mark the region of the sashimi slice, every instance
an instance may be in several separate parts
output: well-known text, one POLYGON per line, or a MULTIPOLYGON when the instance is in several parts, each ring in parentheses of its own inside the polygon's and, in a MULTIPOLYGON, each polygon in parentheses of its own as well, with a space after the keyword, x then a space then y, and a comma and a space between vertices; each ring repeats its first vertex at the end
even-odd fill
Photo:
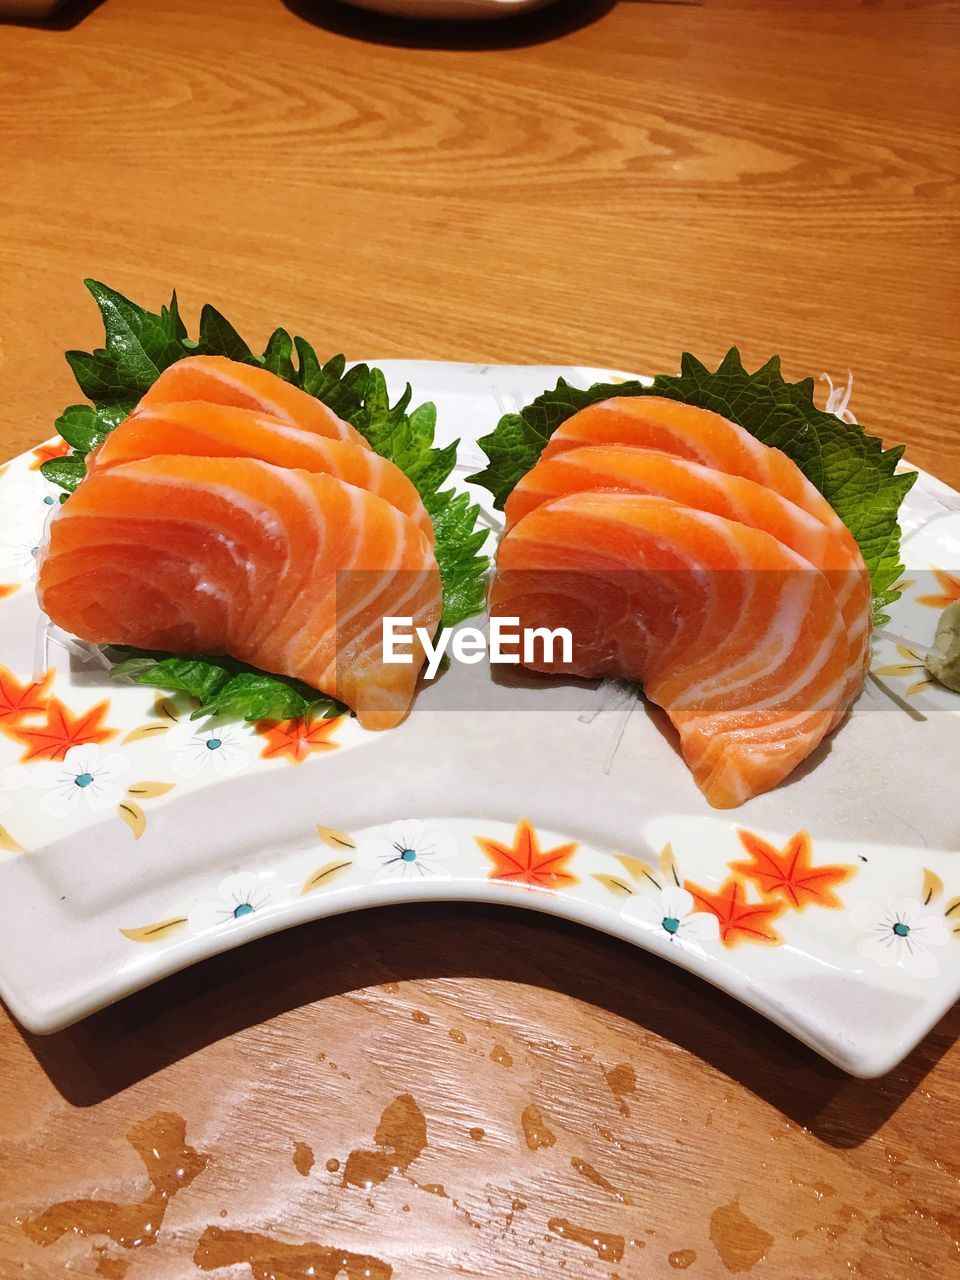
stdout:
POLYGON ((662 451, 730 474, 741 476, 778 491, 782 496, 807 511, 850 542, 854 539, 829 503, 786 454, 761 442, 745 429, 714 412, 664 397, 615 397, 584 408, 560 424, 546 444, 540 458, 549 459, 567 450, 586 445, 622 445, 662 451))
POLYGON ((267 413, 290 424, 332 439, 348 440, 364 448, 370 447, 360 432, 340 418, 318 399, 266 369, 218 356, 190 356, 169 366, 162 372, 141 399, 137 408, 183 401, 200 400, 267 413))
POLYGON ((384 499, 328 475, 277 466, 249 458, 158 456, 108 467, 88 476, 50 522, 48 543, 40 555, 38 596, 50 619, 81 639, 187 654, 227 654, 266 671, 294 677, 353 706, 362 725, 374 729, 391 727, 404 717, 413 697, 424 652, 415 644, 412 665, 384 664, 381 627, 384 615, 411 617, 432 635, 441 617, 441 586, 431 545, 416 524, 384 499))
POLYGON ((627 446, 609 445, 577 447, 542 459, 517 484, 504 506, 507 530, 541 504, 568 494, 590 491, 614 491, 656 495, 766 532, 825 573, 842 613, 850 651, 851 684, 859 688, 869 660, 871 593, 869 575, 855 542, 849 537, 840 537, 822 521, 775 490, 738 475, 734 475, 666 453, 627 446))
POLYGON ((519 520, 501 541, 490 599, 490 615, 519 618, 521 628, 567 626, 574 637, 571 661, 539 659, 527 664, 539 670, 588 677, 618 676, 641 682, 648 699, 664 708, 678 732, 682 754, 710 804, 730 808, 780 783, 815 749, 846 708, 850 695, 850 653, 841 612, 825 575, 769 533, 659 497, 629 493, 577 493, 541 505, 519 520))
POLYGON ((383 497, 417 524, 432 544, 434 536, 433 525, 415 486, 395 464, 368 448, 346 440, 328 438, 257 411, 203 401, 186 401, 139 408, 115 429, 87 459, 87 475, 117 464, 163 454, 255 458, 280 466, 325 473, 383 497))

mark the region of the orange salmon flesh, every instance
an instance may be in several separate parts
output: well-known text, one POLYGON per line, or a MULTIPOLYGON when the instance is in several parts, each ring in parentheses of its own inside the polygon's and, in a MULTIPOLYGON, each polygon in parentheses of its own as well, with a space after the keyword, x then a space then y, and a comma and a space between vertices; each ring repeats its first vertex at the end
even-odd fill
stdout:
POLYGON ((543 671, 593 678, 618 677, 640 682, 648 699, 664 709, 677 731, 683 757, 711 806, 730 808, 781 783, 842 720, 866 678, 871 632, 871 583, 856 542, 827 502, 787 456, 716 414, 660 397, 621 397, 583 409, 562 424, 510 496, 489 599, 491 615, 519 618, 520 628, 567 626, 574 639, 572 661, 527 663, 543 671))
POLYGON ((433 549, 433 526, 416 489, 399 467, 372 451, 362 435, 317 400, 268 371, 217 357, 187 357, 163 372, 132 413, 89 457, 87 476, 50 521, 48 542, 39 555, 38 598, 51 621, 84 640, 183 654, 228 655, 268 672, 293 677, 353 707, 362 726, 378 730, 396 725, 410 710, 425 653, 416 641, 411 664, 383 663, 382 622, 385 615, 409 616, 431 636, 441 618, 441 583, 433 549))

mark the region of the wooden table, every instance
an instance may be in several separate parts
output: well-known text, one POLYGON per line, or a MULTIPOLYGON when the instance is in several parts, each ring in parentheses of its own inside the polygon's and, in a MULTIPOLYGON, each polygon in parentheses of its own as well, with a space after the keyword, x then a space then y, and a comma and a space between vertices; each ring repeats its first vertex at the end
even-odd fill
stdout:
MULTIPOLYGON (((0 371, 4 455, 48 435, 56 411, 76 396, 60 352, 97 341, 96 316, 79 283, 88 273, 155 304, 176 283, 190 318, 210 298, 256 340, 284 322, 332 353, 493 361, 570 361, 669 371, 684 347, 713 360, 736 340, 750 362, 781 351, 788 374, 856 371, 855 411, 890 442, 907 440, 912 459, 959 486, 955 146, 960 21, 945 4, 602 4, 556 7, 514 26, 419 31, 302 0, 237 0, 223 7, 182 0, 108 0, 71 7, 53 29, 0 28, 0 371)), ((848 1079, 730 1000, 626 945, 537 916, 444 905, 319 922, 217 958, 50 1039, 30 1038, 0 1014, 0 1275, 181 1280, 234 1258, 224 1277, 533 1277, 765 1276, 794 1280, 960 1275, 960 1065, 954 1012, 896 1072, 873 1084, 848 1079), (97 1226, 128 1242, 155 1232, 171 1167, 186 1169, 152 1247, 126 1248, 103 1234, 35 1243, 13 1219, 74 1196, 100 1196, 97 1226), (385 1166, 376 1129, 398 1152, 385 1166)))

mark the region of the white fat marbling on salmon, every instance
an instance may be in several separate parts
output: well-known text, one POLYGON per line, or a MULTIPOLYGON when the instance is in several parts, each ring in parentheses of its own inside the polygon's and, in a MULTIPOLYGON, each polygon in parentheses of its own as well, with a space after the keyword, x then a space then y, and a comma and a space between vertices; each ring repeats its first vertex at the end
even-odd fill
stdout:
MULTIPOLYGON (((586 629, 575 661, 563 668, 581 676, 618 675, 641 680, 649 697, 665 707, 679 732, 684 756, 712 803, 727 807, 782 780, 812 750, 845 711, 860 682, 860 643, 850 643, 833 582, 801 553, 761 527, 733 519, 729 502, 720 514, 642 490, 643 468, 625 460, 628 479, 622 488, 590 488, 522 509, 501 543, 490 611, 521 618, 521 626, 537 626, 544 616, 557 626, 566 607, 597 610, 598 629, 586 629), (570 586, 554 592, 549 579, 558 571, 574 574, 580 568, 583 585, 579 598, 570 586), (617 572, 633 569, 641 576, 635 587, 624 574, 623 599, 609 592, 617 572), (642 583, 645 571, 656 576, 662 564, 663 590, 653 582, 645 602, 642 583), (616 633, 606 645, 601 629, 606 624, 616 633), (636 490, 628 487, 631 473, 640 479, 636 490)), ((811 528, 810 516, 767 501, 764 494, 753 517, 759 525, 764 511, 789 520, 797 545, 845 563, 844 545, 823 526, 811 528)), ((709 500, 702 487, 690 487, 689 496, 709 500)), ((729 485, 731 492, 748 493, 739 479, 729 485)), ((856 602, 849 606, 850 621, 858 621, 856 602)), ((870 624, 860 619, 861 638, 870 624)))
POLYGON ((92 643, 126 643, 181 652, 224 652, 263 669, 293 676, 352 704, 369 728, 387 728, 404 716, 415 689, 418 667, 397 673, 365 660, 373 616, 406 607, 418 624, 433 629, 441 613, 440 583, 431 544, 415 522, 382 497, 325 473, 281 467, 250 457, 161 454, 111 466, 87 477, 52 530, 42 589, 53 621, 92 643), (347 579, 341 603, 335 588, 338 570, 367 570, 370 582, 347 579), (416 580, 404 584, 396 570, 413 568, 416 580))

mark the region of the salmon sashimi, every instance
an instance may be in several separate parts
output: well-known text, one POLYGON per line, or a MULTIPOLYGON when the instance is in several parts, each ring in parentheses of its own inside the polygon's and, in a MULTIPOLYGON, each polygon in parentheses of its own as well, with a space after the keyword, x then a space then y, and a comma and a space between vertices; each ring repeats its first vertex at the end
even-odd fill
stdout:
POLYGON ((413 482, 393 463, 370 449, 346 440, 333 439, 291 425, 262 412, 204 401, 189 401, 140 407, 111 433, 87 459, 87 475, 117 464, 163 454, 254 458, 283 467, 325 473, 381 497, 416 522, 432 545, 434 538, 433 525, 413 482))
POLYGON ((340 418, 318 399, 266 369, 218 356, 192 356, 175 362, 164 370, 140 400, 137 409, 184 401, 201 400, 266 413, 287 423, 329 438, 350 441, 366 449, 370 447, 360 432, 340 418))
POLYGON ((571 659, 527 663, 536 669, 585 677, 621 676, 641 683, 648 698, 664 709, 679 733, 681 753, 710 804, 730 808, 780 783, 814 750, 845 711, 852 694, 850 646, 838 601, 825 574, 769 532, 662 497, 622 492, 580 492, 539 505, 517 522, 501 541, 490 599, 491 615, 519 618, 521 628, 566 626, 573 635, 571 659))
POLYGON ((258 459, 159 455, 94 470, 50 520, 48 541, 39 558, 38 596, 51 621, 84 640, 187 654, 227 654, 266 671, 293 677, 352 706, 362 725, 375 730, 394 726, 409 710, 424 654, 416 643, 412 665, 383 663, 382 620, 385 615, 408 616, 432 635, 441 617, 441 585, 432 547, 419 525, 380 496, 323 473, 276 466, 258 459))
POLYGON ((870 658, 870 578, 853 538, 841 538, 814 515, 772 489, 738 475, 732 475, 670 454, 623 445, 577 447, 542 459, 517 484, 505 504, 506 530, 538 506, 568 494, 590 491, 620 491, 655 495, 765 531, 825 573, 841 610, 850 649, 850 682, 858 688, 870 658))
POLYGON ((540 456, 545 459, 582 445, 626 445, 669 453, 730 474, 742 476, 774 490, 819 519, 842 538, 854 539, 829 503, 786 454, 759 441, 745 429, 714 412, 668 398, 651 396, 615 397, 592 405, 572 415, 556 429, 540 456))

